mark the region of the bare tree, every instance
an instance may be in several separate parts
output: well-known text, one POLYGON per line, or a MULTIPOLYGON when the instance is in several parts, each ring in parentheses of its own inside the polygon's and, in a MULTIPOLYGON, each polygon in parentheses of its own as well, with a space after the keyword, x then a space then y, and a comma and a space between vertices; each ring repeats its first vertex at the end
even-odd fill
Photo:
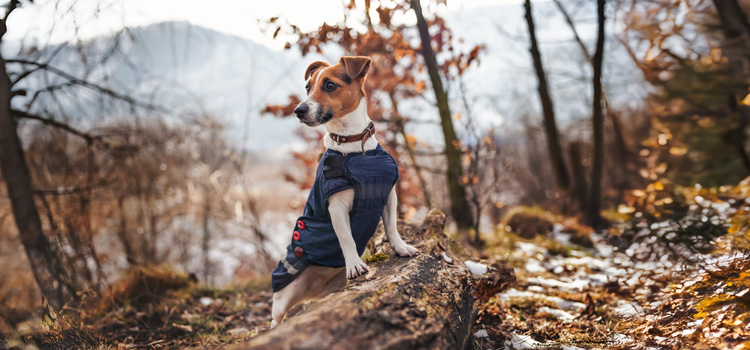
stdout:
POLYGON ((451 212, 454 219, 460 229, 471 228, 474 222, 472 212, 467 198, 465 189, 460 182, 463 176, 460 151, 456 146, 457 139, 452 120, 447 93, 443 86, 434 50, 433 50, 427 23, 424 17, 419 0, 411 0, 411 5, 417 17, 417 25, 421 40, 421 52, 424 59, 436 98, 445 145, 445 152, 447 164, 447 179, 451 202, 451 212))
MULTIPOLYGON (((16 225, 30 263, 34 276, 43 296, 47 299, 53 308, 59 309, 68 298, 75 296, 75 290, 62 267, 63 265, 57 253, 44 234, 40 217, 35 204, 29 169, 24 158, 23 149, 16 131, 17 127, 11 112, 11 81, 8 74, 4 57, 0 53, 0 165, 10 199, 16 225)), ((7 11, 0 25, 0 43, 7 30, 6 22, 9 16, 19 4, 19 0, 12 0, 8 5, 7 11)))
POLYGON ((738 153, 744 164, 746 171, 750 172, 750 156, 746 148, 746 131, 750 117, 750 107, 740 102, 747 93, 747 85, 745 79, 750 71, 750 59, 747 54, 750 44, 750 24, 747 19, 747 15, 736 0, 713 0, 719 18, 724 39, 723 49, 729 61, 730 68, 736 76, 742 77, 740 81, 735 84, 734 95, 729 96, 730 111, 735 115, 738 121, 738 125, 732 140, 738 153))
POLYGON ((528 27, 530 43, 530 50, 535 70, 538 80, 538 90, 544 118, 544 127, 547 138, 548 150, 556 178, 558 186, 562 191, 567 191, 570 184, 570 177, 564 160, 558 128, 556 123, 554 110, 551 96, 549 91, 546 74, 543 68, 541 54, 538 46, 531 4, 530 0, 526 0, 524 4, 526 12, 525 18, 528 27))
MULTIPOLYGON (((628 162, 630 159, 630 153, 624 135, 622 122, 618 114, 612 110, 607 95, 606 91, 602 91, 602 96, 605 110, 607 115, 611 118, 612 124, 612 128, 617 148, 617 153, 622 173, 624 174, 628 172, 628 162)), ((572 18, 560 0, 553 0, 572 32, 575 40, 580 49, 583 56, 586 61, 593 66, 593 58, 580 36, 577 30, 572 18)), ((623 177, 623 181, 627 187, 627 177, 623 177)), ((579 181, 577 179, 573 181, 579 181)))
POLYGON ((594 227, 598 227, 601 223, 600 209, 601 205, 601 188, 604 158, 604 144, 603 125, 604 119, 602 107, 602 102, 603 98, 601 81, 603 57, 604 53, 605 29, 605 0, 597 0, 597 10, 598 28, 596 50, 593 59, 593 69, 594 73, 593 80, 593 154, 590 197, 587 213, 588 224, 594 227))

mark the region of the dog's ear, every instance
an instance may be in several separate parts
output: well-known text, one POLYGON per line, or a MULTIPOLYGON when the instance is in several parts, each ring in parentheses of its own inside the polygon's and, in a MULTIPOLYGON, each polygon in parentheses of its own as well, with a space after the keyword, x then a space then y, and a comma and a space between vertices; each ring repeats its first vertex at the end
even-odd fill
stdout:
POLYGON ((361 56, 345 56, 340 59, 340 63, 345 67, 347 74, 350 79, 354 79, 360 77, 364 77, 369 70, 371 64, 371 60, 369 57, 361 56))
POLYGON ((322 67, 326 67, 330 66, 330 64, 326 62, 322 61, 316 61, 312 63, 311 63, 306 70, 304 80, 308 80, 311 75, 319 68, 322 67))

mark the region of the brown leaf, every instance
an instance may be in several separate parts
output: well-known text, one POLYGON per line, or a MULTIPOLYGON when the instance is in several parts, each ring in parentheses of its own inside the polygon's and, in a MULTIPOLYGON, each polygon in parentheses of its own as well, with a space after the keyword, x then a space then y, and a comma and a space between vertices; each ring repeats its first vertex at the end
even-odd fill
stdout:
POLYGON ((516 280, 514 269, 505 263, 495 263, 490 266, 490 270, 475 281, 475 296, 484 303, 513 284, 516 280))

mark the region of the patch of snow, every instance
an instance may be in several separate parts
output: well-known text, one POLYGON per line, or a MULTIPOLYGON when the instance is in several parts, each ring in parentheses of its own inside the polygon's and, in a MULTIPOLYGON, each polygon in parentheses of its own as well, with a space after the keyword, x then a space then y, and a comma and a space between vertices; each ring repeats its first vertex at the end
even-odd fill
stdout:
POLYGON ((554 240, 559 242, 565 245, 569 245, 570 244, 570 240, 572 236, 570 233, 566 233, 561 230, 564 230, 564 226, 558 223, 553 226, 553 231, 551 232, 551 236, 554 240))
POLYGON ((536 253, 540 253, 544 254, 548 251, 547 250, 543 248, 531 243, 521 242, 516 242, 516 246, 520 252, 526 253, 527 254, 531 256, 531 255, 535 255, 536 253))
POLYGON ((546 300, 556 304, 559 309, 570 311, 579 312, 583 311, 587 306, 583 303, 566 300, 558 297, 550 296, 543 294, 526 291, 520 291, 516 289, 510 289, 497 295, 499 301, 507 301, 513 298, 536 298, 546 300))
POLYGON ((574 316, 569 313, 565 311, 544 306, 545 307, 540 307, 538 311, 540 312, 549 314, 560 320, 564 322, 572 322, 575 318, 575 316, 574 316))
POLYGON ((565 227, 565 226, 559 223, 555 223, 553 226, 553 228, 552 232, 555 233, 561 233, 564 231, 565 227))
POLYGON ((451 263, 453 263, 453 259, 448 256, 447 256, 445 252, 442 252, 441 255, 443 260, 450 264, 451 263))
POLYGON ((585 288, 589 287, 590 285, 589 281, 583 280, 573 280, 566 278, 564 279, 570 280, 569 282, 559 281, 561 280, 550 279, 539 277, 529 278, 528 281, 529 283, 536 284, 549 287, 553 287, 568 291, 581 291, 585 288))
POLYGON ((576 257, 586 257, 587 255, 585 252, 577 250, 570 250, 569 253, 569 255, 576 257))
POLYGON ((525 266, 525 270, 529 272, 529 273, 538 274, 546 272, 547 270, 546 268, 542 266, 541 262, 535 259, 530 259, 526 262, 525 266))
POLYGON ((621 300, 618 300, 618 304, 614 311, 615 314, 621 317, 627 318, 630 317, 634 317, 638 315, 643 313, 643 310, 638 304, 621 300))
POLYGON ((511 338, 504 343, 511 349, 535 349, 540 347, 544 345, 544 343, 537 342, 529 336, 522 335, 518 335, 514 334, 511 338))
POLYGON ((542 287, 533 285, 533 286, 526 287, 528 291, 538 293, 544 293, 547 291, 542 287))
POLYGON ((212 298, 208 297, 201 297, 199 300, 199 301, 203 306, 207 306, 211 305, 214 301, 212 298))
MULTIPOLYGON (((605 269, 610 267, 610 263, 607 261, 586 256, 581 257, 568 258, 564 260, 566 264, 569 264, 575 266, 587 266, 592 268, 605 269)), ((571 251, 572 254, 575 251, 571 251)))
POLYGON ((513 334, 511 339, 507 340, 504 345, 509 349, 517 350, 524 349, 531 349, 556 348, 558 347, 563 350, 584 350, 584 349, 572 346, 567 346, 554 343, 544 343, 536 341, 529 336, 523 335, 519 335, 513 334))
POLYGON ((465 262, 465 266, 469 269, 472 274, 477 275, 481 275, 485 274, 488 270, 488 268, 486 265, 468 260, 466 261, 465 262))
POLYGON ((680 333, 684 336, 688 336, 694 333, 697 330, 694 328, 689 328, 685 329, 680 333))
POLYGON ((473 332, 473 336, 476 338, 487 338, 489 337, 488 333, 486 329, 481 329, 474 333, 473 332))
POLYGON ((617 333, 611 336, 612 343, 614 344, 621 345, 627 343, 631 343, 634 339, 629 336, 621 333, 617 333))

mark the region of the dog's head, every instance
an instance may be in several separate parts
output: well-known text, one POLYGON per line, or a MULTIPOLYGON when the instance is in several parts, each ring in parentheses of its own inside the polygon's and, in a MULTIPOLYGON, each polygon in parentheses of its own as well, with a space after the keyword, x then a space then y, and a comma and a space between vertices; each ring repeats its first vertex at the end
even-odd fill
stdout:
POLYGON ((317 61, 310 64, 305 73, 307 96, 298 105, 294 111, 298 119, 303 123, 309 126, 315 126, 323 124, 333 119, 344 116, 353 111, 357 108, 362 98, 365 97, 364 82, 371 63, 371 58, 362 56, 346 56, 341 58, 338 64, 332 66, 326 62, 317 61))

